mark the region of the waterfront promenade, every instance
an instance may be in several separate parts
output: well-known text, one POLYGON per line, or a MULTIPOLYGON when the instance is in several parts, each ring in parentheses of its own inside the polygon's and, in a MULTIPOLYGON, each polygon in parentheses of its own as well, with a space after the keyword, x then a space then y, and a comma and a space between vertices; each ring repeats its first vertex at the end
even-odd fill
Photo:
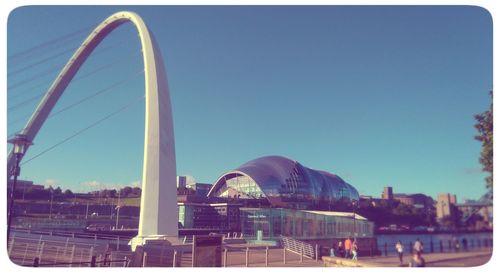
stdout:
MULTIPOLYGON (((463 252, 437 253, 422 254, 426 262, 426 267, 470 267, 483 265, 490 260, 492 253, 492 248, 485 248, 485 249, 463 252)), ((357 262, 351 260, 332 257, 325 257, 325 260, 336 260, 337 264, 336 266, 357 267, 407 267, 411 258, 411 255, 405 255, 403 259, 403 263, 401 266, 397 256, 380 257, 361 257, 357 262)))
MULTIPOLYGON (((433 253, 423 254, 427 267, 466 267, 479 266, 488 262, 492 254, 492 248, 482 248, 484 249, 474 250, 463 252, 433 253)), ((249 251, 248 260, 248 267, 266 267, 265 258, 265 247, 245 244, 231 246, 228 254, 227 267, 246 267, 246 248, 248 247, 249 251)), ((304 257, 301 262, 300 255, 287 251, 286 258, 286 265, 283 261, 283 248, 269 248, 268 253, 268 267, 326 267, 325 262, 321 260, 316 261, 312 259, 304 257)), ((343 262, 335 266, 353 267, 400 267, 397 256, 376 256, 374 257, 360 257, 357 262, 352 260, 333 257, 333 259, 342 261, 343 262)), ((411 255, 405 255, 403 264, 402 266, 407 267, 411 255)), ((332 259, 329 257, 325 257, 325 260, 332 259)), ((182 266, 189 266, 187 263, 182 266)))
MULTIPOLYGON (((106 251, 107 245, 111 245, 113 249, 120 249, 120 251, 111 250, 111 260, 121 260, 125 257, 131 257, 131 252, 127 248, 127 240, 121 240, 92 237, 87 238, 59 236, 55 234, 42 235, 31 233, 16 232, 13 238, 15 245, 9 245, 9 255, 11 260, 18 265, 32 266, 34 258, 38 257, 41 264, 62 263, 77 263, 70 266, 90 267, 91 256, 95 255, 100 262, 106 251)), ((284 259, 284 249, 276 246, 269 246, 267 250, 267 265, 266 261, 266 246, 253 244, 239 243, 228 243, 223 245, 223 249, 227 249, 227 256, 223 254, 223 263, 228 267, 315 267, 333 266, 354 267, 399 267, 399 261, 395 255, 367 257, 362 255, 357 262, 351 260, 334 257, 323 257, 325 261, 311 259, 305 256, 301 259, 300 254, 286 250, 286 259, 284 259), (331 264, 333 259, 335 263, 331 264)), ((428 253, 423 253, 428 267, 468 267, 481 265, 489 261, 492 251, 492 247, 484 247, 462 252, 428 253)), ((191 267, 192 256, 190 252, 184 252, 181 258, 181 267, 191 267)), ((410 254, 405 254, 403 266, 407 266, 410 258, 410 254)), ((107 265, 113 267, 123 267, 123 261, 107 265)), ((145 264, 146 267, 157 266, 154 262, 145 264)), ((69 266, 60 264, 56 266, 69 266)))

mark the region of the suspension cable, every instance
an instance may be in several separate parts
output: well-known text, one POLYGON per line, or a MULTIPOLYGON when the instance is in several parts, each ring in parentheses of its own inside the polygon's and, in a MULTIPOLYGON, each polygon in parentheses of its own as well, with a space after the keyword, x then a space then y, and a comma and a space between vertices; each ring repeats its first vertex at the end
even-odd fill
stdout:
MULTIPOLYGON (((102 71, 128 59, 120 58, 115 60, 111 62, 103 65, 84 74, 79 76, 78 73, 75 77, 71 82, 72 83, 73 83, 80 80, 95 74, 98 72, 102 71)), ((25 92, 20 93, 10 96, 9 95, 9 99, 14 99, 19 97, 23 95, 25 92)), ((31 90, 33 90, 37 87, 39 87, 46 84, 47 83, 43 83, 30 89, 31 90)), ((37 96, 37 97, 41 97, 46 91, 44 90, 42 94, 37 96)), ((141 53, 141 51, 137 51, 137 53, 141 53)), ((10 107, 13 108, 18 105, 10 107)), ((135 54, 131 55, 135 57, 135 54)))
POLYGON ((90 129, 96 126, 106 120, 125 110, 129 108, 136 103, 143 100, 145 96, 146 95, 140 95, 142 96, 136 98, 130 102, 126 105, 111 113, 82 129, 67 137, 61 141, 51 146, 32 157, 21 163, 20 164, 20 165, 24 165, 39 157, 48 152, 63 144, 90 129))
MULTIPOLYGON (((10 91, 26 84, 35 80, 43 77, 61 69, 62 68, 60 67, 65 65, 67 61, 63 61, 65 62, 61 62, 54 66, 39 73, 38 73, 31 77, 15 83, 9 86, 8 87, 9 92, 10 91)), ((101 48, 101 49, 91 55, 94 57, 107 51, 111 49, 115 49, 120 47, 124 45, 125 44, 121 42, 117 42, 109 46, 101 48)), ((127 50, 124 54, 130 52, 136 51, 137 49, 135 48, 131 50, 127 50)))
MULTIPOLYGON (((102 94, 115 89, 115 88, 128 82, 142 74, 144 72, 144 68, 138 71, 129 75, 123 80, 116 82, 111 85, 104 88, 90 95, 71 104, 48 116, 47 119, 49 119, 82 103, 95 97, 102 94)), ((8 122, 8 126, 14 124, 24 120, 28 117, 32 115, 32 113, 27 114, 29 115, 24 115, 17 119, 8 122)), ((17 129, 16 133, 9 135, 8 138, 16 134, 22 130, 22 128, 18 130, 17 129)), ((39 96, 42 96, 46 93, 44 93, 39 96)))
POLYGON ((85 27, 50 40, 39 44, 27 49, 21 51, 8 56, 8 61, 14 61, 18 59, 21 59, 30 57, 38 51, 57 44, 57 43, 61 43, 74 38, 74 39, 79 38, 77 36, 84 32, 88 32, 89 29, 93 29, 98 25, 93 24, 85 27))

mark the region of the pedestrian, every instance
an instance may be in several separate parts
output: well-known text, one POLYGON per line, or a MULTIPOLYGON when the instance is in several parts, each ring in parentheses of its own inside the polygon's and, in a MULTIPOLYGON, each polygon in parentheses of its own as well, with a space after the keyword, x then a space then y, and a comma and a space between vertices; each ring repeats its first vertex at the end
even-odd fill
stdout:
POLYGON ((335 257, 335 244, 332 244, 332 246, 330 250, 330 257, 335 257))
POLYGON ((425 267, 425 261, 423 257, 422 256, 421 252, 414 251, 413 254, 413 256, 409 263, 409 267, 425 267))
POLYGON ((401 241, 398 240, 398 241, 395 246, 396 251, 398 255, 400 263, 400 265, 403 264, 403 257, 404 251, 404 247, 401 241))
POLYGON ((337 250, 336 252, 339 257, 343 257, 345 256, 345 252, 342 241, 339 241, 338 243, 337 250))
POLYGON ((421 241, 420 241, 418 237, 417 240, 415 242, 413 247, 414 251, 418 253, 418 254, 422 254, 423 252, 423 245, 421 241))
POLYGON ((344 244, 345 252, 345 258, 351 258, 351 252, 352 242, 350 238, 349 237, 345 240, 344 244))
POLYGON ((351 247, 352 259, 353 260, 357 260, 358 256, 358 248, 357 243, 355 238, 354 240, 351 247))

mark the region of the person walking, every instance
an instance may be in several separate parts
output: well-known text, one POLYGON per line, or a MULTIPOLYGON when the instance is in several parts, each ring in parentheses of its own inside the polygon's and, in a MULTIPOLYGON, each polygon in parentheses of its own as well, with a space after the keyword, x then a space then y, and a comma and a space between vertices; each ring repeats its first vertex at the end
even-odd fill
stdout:
POLYGON ((345 252, 342 241, 339 241, 338 244, 337 248, 337 252, 336 252, 339 257, 343 257, 345 256, 345 252))
POLYGON ((403 264, 403 257, 404 251, 404 247, 401 241, 399 239, 395 246, 396 251, 399 258, 400 264, 400 265, 403 264))
POLYGON ((425 267, 425 261, 423 257, 422 256, 421 252, 414 251, 413 254, 413 256, 410 262, 409 263, 409 267, 425 267))
POLYGON ((414 244, 414 252, 418 252, 416 253, 421 254, 423 253, 423 245, 421 241, 420 241, 418 237, 414 244))
POLYGON ((350 238, 349 237, 345 240, 344 244, 345 252, 345 258, 351 258, 351 252, 352 242, 350 238))
MULTIPOLYGON (((330 257, 334 257, 336 256, 335 251, 335 244, 333 243, 331 248, 330 251, 330 257)), ((338 253, 337 254, 338 256, 338 253)))
POLYGON ((357 243, 355 238, 354 240, 351 247, 352 259, 353 260, 357 260, 358 258, 358 248, 357 243))

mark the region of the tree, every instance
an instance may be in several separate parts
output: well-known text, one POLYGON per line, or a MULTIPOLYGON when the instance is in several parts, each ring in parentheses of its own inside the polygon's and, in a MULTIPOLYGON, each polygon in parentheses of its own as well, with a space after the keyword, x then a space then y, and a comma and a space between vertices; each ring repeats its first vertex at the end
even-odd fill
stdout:
POLYGON ((132 188, 128 186, 125 187, 121 189, 120 188, 120 193, 121 197, 128 197, 128 195, 132 193, 132 188))
MULTIPOLYGON (((482 143, 482 149, 479 162, 483 165, 483 171, 489 172, 491 174, 486 177, 486 185, 492 198, 493 186, 493 106, 491 101, 489 110, 475 116, 476 122, 475 127, 479 133, 474 138, 482 143)), ((490 93, 491 99, 493 99, 493 94, 491 90, 490 93)))
POLYGON ((56 196, 60 196, 62 193, 62 189, 59 187, 57 187, 54 191, 54 195, 56 196))
POLYGON ((65 199, 66 198, 73 198, 74 196, 73 192, 69 189, 66 189, 64 192, 65 199))
POLYGON ((132 190, 132 194, 136 197, 140 197, 142 192, 141 188, 137 187, 134 187, 132 190))
POLYGON ((117 192, 116 189, 110 189, 112 190, 108 190, 106 194, 106 197, 111 198, 115 198, 117 196, 117 192))

